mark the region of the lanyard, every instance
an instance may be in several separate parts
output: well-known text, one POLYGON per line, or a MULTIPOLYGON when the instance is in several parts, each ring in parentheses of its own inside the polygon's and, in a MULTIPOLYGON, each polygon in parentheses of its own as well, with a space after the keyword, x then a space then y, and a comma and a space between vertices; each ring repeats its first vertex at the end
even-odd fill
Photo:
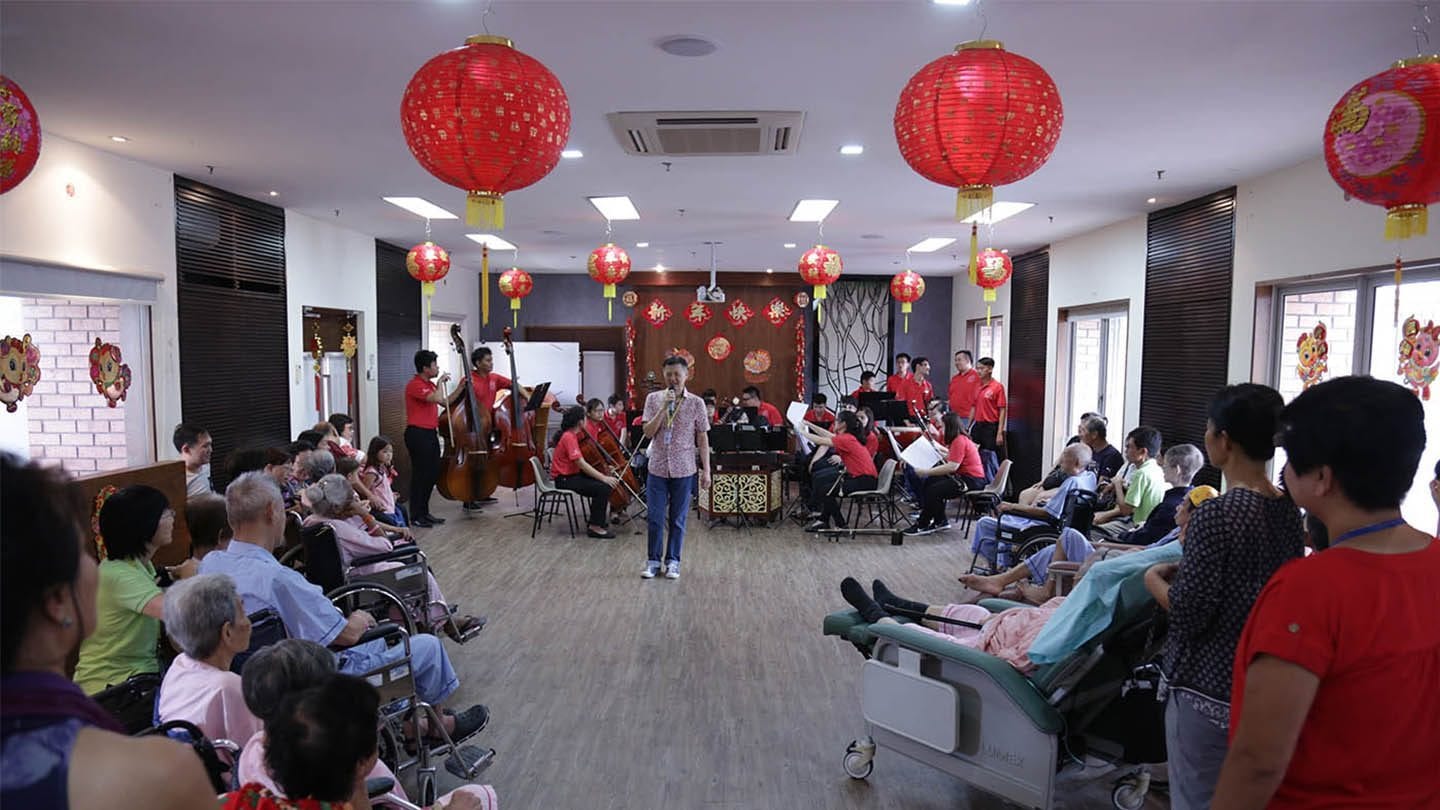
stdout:
POLYGON ((1331 541, 1331 546, 1335 546, 1352 539, 1366 535, 1375 533, 1405 524, 1404 518, 1394 518, 1388 520, 1360 527, 1344 533, 1331 541))

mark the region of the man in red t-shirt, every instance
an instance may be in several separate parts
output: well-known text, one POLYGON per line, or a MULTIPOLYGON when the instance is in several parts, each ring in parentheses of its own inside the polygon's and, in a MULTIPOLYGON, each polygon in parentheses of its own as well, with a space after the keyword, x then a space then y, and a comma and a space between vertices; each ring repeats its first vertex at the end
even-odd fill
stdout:
POLYGON ((612 394, 609 398, 604 417, 605 422, 621 446, 625 446, 626 424, 626 398, 619 394, 612 394))
POLYGON ((748 386, 741 392, 741 407, 753 407, 757 408, 759 416, 764 419, 767 427, 778 427, 784 425, 784 420, 778 409, 763 400, 759 389, 754 386, 748 386))
POLYGON ((812 399, 812 404, 805 414, 805 420, 822 427, 829 428, 834 422, 836 417, 835 412, 827 408, 828 398, 824 393, 816 393, 812 399))
POLYGON ((911 379, 906 382, 904 398, 908 403, 909 413, 923 424, 928 416, 928 406, 934 395, 933 385, 928 379, 930 368, 929 360, 924 357, 916 357, 913 362, 911 379))
POLYGON ((879 391, 875 384, 876 374, 872 371, 865 371, 861 374, 859 386, 850 395, 856 404, 859 404, 859 394, 879 391))
POLYGON ((961 416, 964 426, 968 429, 971 422, 971 413, 978 395, 980 384, 980 376, 973 366, 973 359, 970 350, 963 349, 956 352, 954 356, 954 364, 956 372, 951 378, 948 385, 948 403, 951 411, 961 416))
POLYGON ((421 349, 414 356, 416 375, 405 385, 404 402, 407 425, 404 436, 411 463, 410 525, 427 529, 445 521, 431 514, 429 508, 430 497, 440 471, 441 449, 438 434, 438 405, 446 400, 442 387, 449 379, 449 374, 440 374, 436 352, 421 349))
POLYGON ((894 393, 896 399, 907 399, 907 386, 912 376, 910 368, 911 364, 911 357, 907 353, 901 352, 895 356, 893 370, 886 380, 886 390, 894 393))
POLYGON ((470 382, 475 392, 476 400, 481 410, 489 414, 493 414, 494 402, 498 391, 512 388, 513 383, 509 378, 493 371, 494 359, 492 350, 484 345, 474 349, 470 356, 472 367, 470 375, 470 382))
POLYGON ((995 360, 983 356, 975 365, 981 379, 972 413, 971 436, 980 447, 1000 454, 1004 446, 1008 406, 1004 385, 993 378, 995 360))

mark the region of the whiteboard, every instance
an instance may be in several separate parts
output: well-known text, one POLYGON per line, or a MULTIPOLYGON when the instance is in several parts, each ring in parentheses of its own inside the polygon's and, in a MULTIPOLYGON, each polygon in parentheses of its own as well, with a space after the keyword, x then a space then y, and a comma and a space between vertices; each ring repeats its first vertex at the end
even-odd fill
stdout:
MULTIPOLYGON (((580 343, 534 342, 514 341, 513 345, 516 371, 522 385, 533 386, 547 381, 551 383, 550 391, 563 406, 575 405, 581 390, 580 343)), ((510 369, 502 342, 474 344, 488 346, 495 354, 494 371, 509 377, 510 369)))

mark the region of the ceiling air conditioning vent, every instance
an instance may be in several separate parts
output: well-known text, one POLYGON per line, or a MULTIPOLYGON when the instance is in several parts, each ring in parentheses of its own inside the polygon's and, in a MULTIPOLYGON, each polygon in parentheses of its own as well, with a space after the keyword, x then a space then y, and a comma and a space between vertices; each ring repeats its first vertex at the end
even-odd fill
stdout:
POLYGON ((629 154, 661 156, 727 156, 792 154, 797 150, 804 113, 797 111, 711 111, 707 112, 618 112, 607 115, 611 128, 624 150, 629 154))

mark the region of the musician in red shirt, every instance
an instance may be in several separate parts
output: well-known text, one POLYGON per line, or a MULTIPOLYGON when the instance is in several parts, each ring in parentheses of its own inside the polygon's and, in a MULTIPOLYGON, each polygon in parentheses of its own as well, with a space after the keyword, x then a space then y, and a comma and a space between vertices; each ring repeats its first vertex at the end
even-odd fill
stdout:
POLYGON ((911 359, 908 353, 901 352, 895 356, 893 371, 888 377, 886 383, 886 390, 894 393, 897 399, 905 399, 907 395, 906 388, 912 376, 910 369, 911 359))
POLYGON ((915 357, 912 367, 912 377, 906 382, 905 391, 903 398, 907 400, 909 413, 915 418, 923 423, 927 415, 928 405, 934 397, 934 391, 933 386, 928 379, 930 368, 929 360, 924 357, 915 357))
POLYGON ((878 391, 875 385, 876 374, 872 371, 865 371, 861 373, 859 386, 850 395, 858 404, 859 400, 859 395, 863 393, 869 393, 878 391))
POLYGON ((944 513, 946 502, 971 489, 983 488, 987 484, 978 448, 965 432, 959 414, 950 411, 943 418, 943 437, 947 450, 944 460, 939 464, 928 469, 913 469, 912 485, 916 484, 923 503, 921 514, 915 525, 906 531, 906 535, 923 535, 950 528, 944 513))
POLYGON ((817 464, 812 473, 810 506, 813 513, 819 512, 819 517, 805 528, 813 532, 829 528, 832 522, 840 528, 846 528, 846 523, 840 509, 837 492, 847 493, 874 489, 877 485, 877 473, 873 456, 857 438, 861 430, 859 418, 854 412, 843 412, 838 415, 832 432, 803 422, 809 440, 818 445, 829 447, 840 460, 840 464, 817 464))
POLYGON ((977 363, 976 368, 980 375, 980 383, 973 411, 973 421, 971 427, 971 436, 979 446, 999 454, 1005 443, 1006 420, 1008 407, 1004 385, 993 378, 995 360, 983 356, 977 363))
POLYGON ((509 378, 493 371, 494 359, 492 349, 481 345, 472 351, 470 357, 472 365, 470 380, 475 392, 476 400, 480 408, 488 414, 492 414, 497 393, 501 390, 512 388, 513 384, 509 378))
POLYGON ((778 409, 763 400, 759 389, 754 386, 748 386, 741 392, 741 407, 754 407, 758 409, 758 415, 766 421, 766 426, 771 427, 783 426, 784 420, 778 409))
POLYGON ((973 358, 970 350, 962 349, 955 353, 954 358, 955 373, 950 379, 948 386, 948 403, 951 411, 959 415, 967 428, 970 423, 970 414, 977 398, 980 386, 980 376, 973 366, 973 358))
POLYGON ((835 412, 827 408, 828 398, 824 393, 817 393, 813 396, 811 408, 806 413, 804 419, 821 427, 829 428, 834 422, 836 417, 835 412))
POLYGON ((425 528, 445 522, 429 512, 430 496, 439 475, 441 451, 438 435, 438 405, 446 400, 442 387, 449 379, 449 374, 440 374, 437 355, 430 350, 420 350, 414 355, 415 377, 405 386, 404 401, 407 425, 404 438, 411 461, 410 525, 425 528))
POLYGON ((605 422, 623 448, 626 430, 626 398, 619 394, 612 394, 609 398, 604 417, 605 422))
MULTIPOLYGON (((607 510, 610 494, 619 481, 597 469, 584 459, 580 446, 580 437, 588 428, 588 423, 595 420, 587 418, 586 408, 574 406, 565 410, 552 456, 550 474, 557 488, 574 491, 589 499, 590 505, 587 536, 599 539, 610 539, 616 537, 608 528, 607 510)), ((592 403, 600 405, 603 413, 603 403, 593 398, 592 403)))

